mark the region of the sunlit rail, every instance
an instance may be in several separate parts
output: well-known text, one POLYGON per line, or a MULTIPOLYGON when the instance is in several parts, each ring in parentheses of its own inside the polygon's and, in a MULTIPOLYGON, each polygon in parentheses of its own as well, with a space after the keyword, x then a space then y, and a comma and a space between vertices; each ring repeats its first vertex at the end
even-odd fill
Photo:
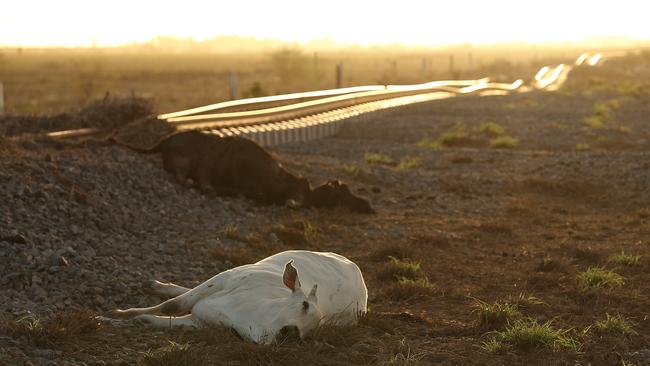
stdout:
MULTIPOLYGON (((595 66, 610 55, 583 53, 578 57, 573 65, 544 66, 536 73, 530 86, 524 85, 524 80, 517 80, 512 83, 502 83, 492 82, 487 78, 472 80, 444 80, 412 85, 372 85, 315 91, 229 101, 158 115, 159 119, 164 120, 173 125, 179 130, 201 129, 219 135, 239 135, 248 137, 264 145, 272 145, 295 141, 303 141, 333 135, 338 131, 343 120, 364 115, 370 112, 412 104, 470 94, 476 94, 482 96, 505 95, 515 92, 524 92, 532 90, 556 90, 564 83, 573 67, 585 65, 595 66)), ((99 133, 97 129, 88 128, 75 130, 51 132, 48 136, 56 138, 67 138, 89 136, 99 133)))

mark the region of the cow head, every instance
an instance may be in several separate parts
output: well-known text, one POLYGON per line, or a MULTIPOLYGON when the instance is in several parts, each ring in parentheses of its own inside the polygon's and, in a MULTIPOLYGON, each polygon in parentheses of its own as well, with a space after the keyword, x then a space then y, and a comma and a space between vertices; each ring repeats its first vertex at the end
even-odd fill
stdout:
POLYGON ((293 261, 289 261, 285 266, 283 277, 283 282, 285 286, 291 290, 285 306, 273 322, 273 330, 276 335, 288 335, 292 334, 300 338, 302 338, 315 329, 319 324, 322 318, 322 314, 318 306, 317 291, 317 284, 314 284, 309 293, 305 294, 302 289, 296 268, 292 265, 293 261))
POLYGON ((375 213, 375 211, 367 200, 357 196, 352 193, 347 185, 337 180, 332 180, 310 191, 302 205, 310 207, 345 207, 355 212, 364 213, 375 213))

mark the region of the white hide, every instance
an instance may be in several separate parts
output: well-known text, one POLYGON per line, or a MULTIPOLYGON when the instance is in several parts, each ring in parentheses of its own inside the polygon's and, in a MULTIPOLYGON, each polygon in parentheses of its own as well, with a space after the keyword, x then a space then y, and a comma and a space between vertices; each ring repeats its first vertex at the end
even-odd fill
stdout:
POLYGON ((169 324, 166 319, 147 314, 160 314, 166 303, 173 303, 177 315, 190 312, 190 316, 179 318, 176 324, 199 326, 223 326, 233 328, 244 338, 263 344, 269 344, 284 326, 297 326, 302 337, 321 324, 343 325, 356 323, 360 314, 367 311, 367 290, 360 270, 353 262, 338 254, 296 250, 278 253, 254 264, 240 266, 218 274, 200 285, 158 306, 144 309, 131 309, 112 313, 119 317, 135 317, 147 322, 160 325, 169 324), (282 282, 286 264, 292 262, 297 271, 296 285, 293 292, 282 282), (308 295, 317 284, 316 297, 308 295))

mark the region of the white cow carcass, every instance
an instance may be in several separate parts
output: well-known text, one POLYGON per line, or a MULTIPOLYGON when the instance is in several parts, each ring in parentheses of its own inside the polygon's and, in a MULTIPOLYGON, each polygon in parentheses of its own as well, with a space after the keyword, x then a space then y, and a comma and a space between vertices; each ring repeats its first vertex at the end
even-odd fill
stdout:
POLYGON ((154 307, 111 311, 107 316, 113 318, 133 318, 156 326, 165 327, 171 325, 196 327, 219 326, 232 328, 244 338, 260 344, 268 344, 281 332, 287 330, 297 331, 301 338, 322 324, 346 325, 355 324, 361 314, 367 311, 367 291, 362 274, 357 265, 340 254, 297 250, 278 253, 256 263, 240 266, 218 274, 192 289, 154 281, 152 290, 165 295, 174 297, 154 307))

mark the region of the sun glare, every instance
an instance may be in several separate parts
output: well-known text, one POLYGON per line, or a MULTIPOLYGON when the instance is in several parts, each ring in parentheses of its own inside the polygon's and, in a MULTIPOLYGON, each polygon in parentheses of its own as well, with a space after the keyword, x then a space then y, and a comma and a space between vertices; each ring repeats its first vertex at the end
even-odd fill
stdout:
POLYGON ((408 0, 400 1, 348 1, 308 2, 293 0, 272 2, 259 0, 225 2, 190 0, 180 2, 162 1, 136 1, 116 0, 109 2, 74 0, 47 1, 24 0, 7 2, 0 13, 0 46, 88 46, 94 44, 108 46, 140 42, 162 35, 200 40, 221 35, 238 35, 298 42, 327 38, 340 43, 371 44, 438 45, 465 43, 481 44, 511 42, 574 42, 596 37, 608 37, 619 40, 645 40, 650 38, 650 31, 645 18, 650 6, 636 0, 573 2, 554 0, 539 2, 512 0, 483 1, 473 0, 440 2, 408 0))

